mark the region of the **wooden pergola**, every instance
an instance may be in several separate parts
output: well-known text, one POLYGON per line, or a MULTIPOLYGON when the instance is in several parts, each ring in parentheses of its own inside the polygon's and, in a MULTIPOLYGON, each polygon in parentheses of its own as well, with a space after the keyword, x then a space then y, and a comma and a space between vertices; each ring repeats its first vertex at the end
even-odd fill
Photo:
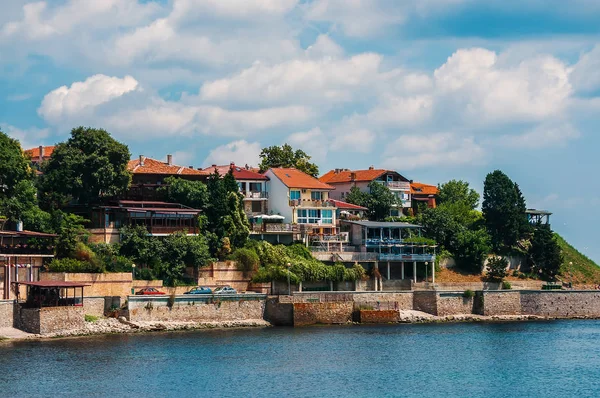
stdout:
POLYGON ((89 285, 78 282, 54 281, 32 281, 28 282, 13 282, 17 298, 17 302, 21 302, 24 307, 31 308, 53 307, 72 306, 83 306, 83 288, 89 285), (20 285, 27 286, 26 300, 22 302, 20 296, 20 285))

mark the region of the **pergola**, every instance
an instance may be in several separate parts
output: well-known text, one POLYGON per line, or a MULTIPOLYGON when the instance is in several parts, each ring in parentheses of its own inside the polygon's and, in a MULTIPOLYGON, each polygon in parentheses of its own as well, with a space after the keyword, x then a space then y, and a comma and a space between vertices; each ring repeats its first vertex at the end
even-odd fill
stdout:
POLYGON ((83 288, 89 285, 78 282, 54 281, 30 281, 28 282, 13 282, 16 292, 17 302, 20 302, 20 284, 27 287, 26 299, 23 305, 28 308, 54 307, 71 306, 83 306, 83 288))

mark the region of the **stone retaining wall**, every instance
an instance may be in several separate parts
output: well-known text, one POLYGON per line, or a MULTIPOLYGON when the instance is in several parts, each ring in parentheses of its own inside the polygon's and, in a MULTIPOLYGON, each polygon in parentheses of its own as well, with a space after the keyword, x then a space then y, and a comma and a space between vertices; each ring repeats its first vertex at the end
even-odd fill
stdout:
POLYGON ((0 327, 13 327, 13 300, 0 300, 0 327))
POLYGON ((128 308, 130 321, 192 321, 196 322, 209 321, 228 321, 260 319, 264 319, 265 302, 266 296, 250 297, 241 297, 242 295, 234 297, 199 297, 190 295, 183 297, 140 297, 130 296, 128 300, 128 308))
POLYGON ((16 307, 17 313, 15 317, 15 327, 28 333, 43 334, 65 332, 83 328, 85 323, 84 317, 85 311, 84 307, 60 307, 32 308, 26 308, 16 307))
POLYGON ((447 293, 439 293, 436 295, 437 303, 437 312, 433 315, 443 316, 463 314, 469 314, 473 313, 474 297, 463 297, 463 293, 459 292, 449 292, 447 293))
POLYGON ((555 317, 600 317, 600 292, 596 291, 571 291, 567 292, 561 291, 520 291, 520 304, 522 313, 528 315, 535 315, 555 317))
POLYGON ((419 311, 425 312, 430 314, 437 315, 437 295, 435 291, 413 291, 413 309, 419 311))
POLYGON ((387 323, 393 323, 398 322, 400 318, 399 315, 400 315, 399 311, 393 310, 359 310, 359 319, 360 323, 374 323, 378 324, 387 323))
POLYGON ((351 322, 354 308, 353 302, 347 301, 343 302, 308 303, 293 303, 293 322, 294 326, 303 326, 317 324, 343 324, 351 322))
POLYGON ((477 297, 482 301, 481 304, 479 314, 487 316, 510 315, 522 315, 521 302, 521 291, 506 291, 489 291, 477 292, 479 293, 477 297))
POLYGON ((119 296, 124 297, 131 294, 131 289, 133 284, 132 273, 73 273, 51 272, 42 272, 40 275, 40 281, 55 281, 80 282, 90 286, 84 287, 84 295, 93 297, 96 296, 119 296))

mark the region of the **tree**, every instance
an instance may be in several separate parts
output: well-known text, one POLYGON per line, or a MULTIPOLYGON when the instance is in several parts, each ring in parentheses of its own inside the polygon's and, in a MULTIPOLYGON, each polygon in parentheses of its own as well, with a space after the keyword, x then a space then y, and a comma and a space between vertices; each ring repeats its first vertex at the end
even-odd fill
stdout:
POLYGON ((555 235, 548 225, 543 224, 539 224, 535 227, 529 251, 529 257, 532 264, 532 271, 545 279, 554 280, 558 274, 563 261, 563 257, 555 235))
POLYGON ((11 138, 0 130, 0 198, 4 198, 9 197, 15 194, 17 184, 24 180, 32 180, 34 175, 29 165, 29 161, 23 154, 19 141, 11 138))
POLYGON ((167 201, 183 204, 183 205, 197 209, 205 209, 208 203, 208 193, 206 185, 200 181, 195 181, 185 180, 178 177, 170 176, 165 179, 166 186, 160 187, 158 191, 164 195, 167 201))
POLYGON ((127 192, 131 179, 131 173, 126 169, 130 156, 128 147, 112 138, 109 133, 102 129, 78 127, 71 131, 71 137, 65 143, 61 143, 56 146, 50 159, 42 168, 43 173, 40 186, 41 200, 45 208, 54 209, 63 207, 71 203, 80 204, 92 204, 101 202, 105 199, 114 197, 127 192))
POLYGON ((374 181, 373 181, 368 184, 369 190, 368 198, 366 206, 369 208, 369 218, 372 220, 379 221, 384 219, 389 216, 393 207, 399 203, 397 197, 384 185, 374 181))
POLYGON ((346 202, 360 206, 367 207, 369 199, 369 194, 360 190, 357 186, 353 186, 348 193, 345 198, 346 202))
POLYGON ((497 251, 513 247, 517 242, 528 230, 528 222, 525 212, 526 208, 524 199, 517 184, 512 181, 507 175, 500 171, 496 170, 486 176, 484 184, 484 198, 482 208, 483 216, 485 220, 485 224, 490 235, 493 248, 497 251))
POLYGON ((501 282, 508 274, 507 268, 508 266, 508 261, 503 257, 495 256, 490 258, 489 259, 487 265, 487 276, 490 281, 501 282))
POLYGON ((54 230, 58 235, 56 243, 56 256, 59 258, 74 257, 78 244, 83 242, 87 236, 87 232, 83 226, 86 221, 83 217, 69 213, 65 213, 59 210, 58 210, 53 213, 52 221, 54 230))
POLYGON ((461 224, 457 221, 455 216, 447 206, 441 205, 435 208, 429 208, 420 213, 418 223, 424 227, 425 236, 435 240, 442 248, 452 252, 456 246, 456 235, 468 228, 466 226, 461 224))
POLYGON ((260 172, 264 172, 270 168, 282 167, 287 168, 293 167, 301 171, 314 177, 317 177, 319 172, 318 166, 314 163, 310 162, 311 157, 302 150, 294 150, 288 143, 281 146, 272 146, 265 148, 263 148, 260 155, 261 161, 259 165, 260 172))
POLYGON ((482 266, 485 259, 490 250, 490 238, 488 234, 484 229, 474 230, 465 229, 456 235, 456 242, 454 246, 454 258, 458 267, 464 270, 477 274, 481 273, 482 266))
POLYGON ((460 180, 452 180, 439 186, 438 200, 440 204, 451 203, 462 203, 472 210, 476 209, 479 204, 480 195, 475 190, 470 188, 468 182, 460 180))

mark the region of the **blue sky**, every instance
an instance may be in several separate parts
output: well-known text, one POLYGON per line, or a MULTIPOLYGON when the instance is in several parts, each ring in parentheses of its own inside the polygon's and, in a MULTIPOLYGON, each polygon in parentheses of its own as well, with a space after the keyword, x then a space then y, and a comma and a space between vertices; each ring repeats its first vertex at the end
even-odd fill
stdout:
POLYGON ((594 174, 600 168, 598 127, 600 104, 600 2, 589 0, 556 1, 396 0, 96 0, 28 1, 0 0, 0 127, 20 141, 25 148, 64 141, 71 128, 80 125, 103 127, 129 146, 133 157, 142 154, 164 160, 169 152, 179 164, 199 166, 230 162, 256 164, 261 147, 287 142, 310 153, 323 171, 333 168, 363 168, 371 165, 395 169, 411 179, 440 184, 452 178, 468 180, 480 193, 486 173, 498 168, 520 184, 529 206, 553 211, 552 227, 596 261, 600 262, 596 225, 600 224, 600 187, 594 174))

